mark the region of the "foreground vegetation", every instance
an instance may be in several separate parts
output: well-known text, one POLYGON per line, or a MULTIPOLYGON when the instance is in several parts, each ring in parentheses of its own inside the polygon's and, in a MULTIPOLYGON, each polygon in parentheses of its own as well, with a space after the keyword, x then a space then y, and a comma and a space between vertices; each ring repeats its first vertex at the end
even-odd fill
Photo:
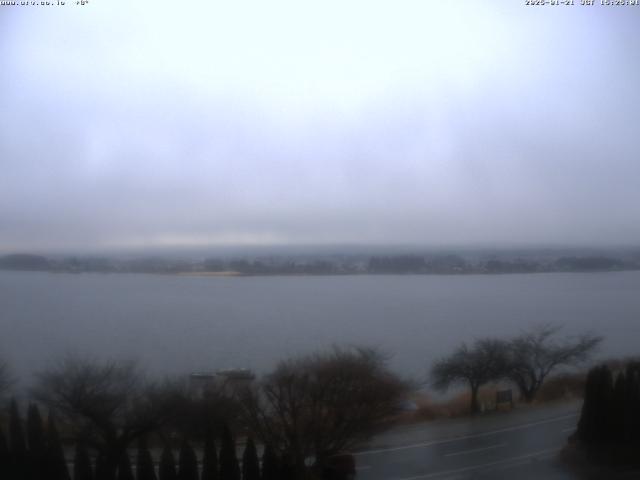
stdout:
POLYGON ((353 472, 354 466, 340 454, 367 439, 380 427, 381 421, 396 414, 410 386, 387 368, 386 359, 375 350, 360 348, 336 349, 285 361, 259 382, 242 386, 210 385, 194 390, 180 381, 149 382, 134 364, 125 362, 101 362, 69 357, 40 374, 31 395, 33 403, 28 407, 26 440, 23 431, 23 422, 16 402, 12 401, 8 423, 9 443, 0 432, 0 477, 18 480, 60 480, 69 478, 57 425, 66 443, 75 447, 74 478, 105 480, 129 480, 134 478, 131 463, 136 464, 137 480, 155 479, 149 446, 163 449, 159 457, 158 476, 160 480, 218 479, 223 480, 342 478, 353 472), (245 444, 242 463, 236 456, 235 436, 245 444), (46 424, 41 421, 38 405, 49 407, 51 413, 46 424), (259 441, 262 460, 261 468, 253 437, 259 441), (136 462, 130 462, 130 450, 137 447, 136 462), (192 446, 199 450, 202 466, 198 466, 198 456, 192 446), (177 464, 172 455, 179 449, 177 464))
POLYGON ((470 346, 464 343, 452 354, 439 360, 432 366, 431 373, 432 384, 436 389, 444 390, 457 383, 467 385, 470 391, 470 412, 475 415, 481 411, 478 396, 481 387, 491 382, 507 381, 516 386, 523 401, 532 403, 549 375, 561 366, 574 366, 586 361, 603 339, 599 336, 587 333, 575 338, 558 338, 560 327, 546 324, 536 327, 511 339, 489 338, 478 339, 470 346))
POLYGON ((640 468, 640 360, 633 360, 620 364, 604 364, 590 370, 586 380, 584 401, 576 433, 570 438, 570 443, 574 450, 584 455, 584 459, 589 463, 620 467, 640 468))
MULTIPOLYGON (((149 380, 132 361, 107 362, 68 356, 39 373, 30 393, 25 424, 18 403, 12 400, 8 417, 0 421, 0 477, 18 480, 62 480, 70 477, 65 458, 70 459, 72 447, 74 479, 119 480, 152 480, 158 475, 160 480, 222 480, 347 478, 356 468, 346 452, 354 450, 395 419, 414 390, 411 383, 389 370, 386 357, 373 348, 335 348, 331 350, 285 360, 257 382, 190 384, 181 379, 149 380), (236 439, 244 445, 241 462, 237 455, 236 439), (40 408, 50 411, 46 423, 41 419, 40 408), (9 433, 7 442, 3 430, 9 433)), ((560 328, 542 325, 511 339, 483 338, 467 347, 466 343, 431 367, 432 384, 442 390, 459 381, 470 387, 469 412, 479 413, 479 389, 491 381, 509 382, 518 388, 521 400, 530 404, 537 396, 550 374, 557 368, 586 361, 602 339, 589 333, 575 338, 559 336, 560 328)), ((617 379, 615 390, 619 394, 636 382, 635 370, 617 379)), ((12 385, 6 365, 0 365, 0 393, 12 385)), ((595 390, 591 373, 586 392, 595 390)))

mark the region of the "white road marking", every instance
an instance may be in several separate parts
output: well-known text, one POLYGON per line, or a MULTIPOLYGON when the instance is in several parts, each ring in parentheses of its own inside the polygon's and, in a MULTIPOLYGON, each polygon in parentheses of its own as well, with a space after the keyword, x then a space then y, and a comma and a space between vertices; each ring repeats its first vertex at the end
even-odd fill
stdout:
POLYGON ((375 449, 357 452, 352 455, 356 456, 360 456, 391 452, 425 447, 476 438, 480 438, 496 434, 520 430, 544 424, 557 422, 578 416, 578 413, 574 413, 540 421, 523 424, 482 433, 437 440, 421 443, 412 444, 403 446, 375 449))
POLYGON ((506 443, 500 443, 502 444, 498 444, 485 447, 467 450, 452 453, 446 454, 443 456, 448 457, 457 456, 479 452, 492 449, 499 448, 506 446, 506 443))
MULTIPOLYGON (((486 470, 493 471, 502 471, 526 465, 531 463, 532 459, 528 458, 529 459, 522 459, 509 462, 503 465, 492 467, 490 467, 486 470)), ((545 459, 554 455, 562 448, 558 446, 558 449, 541 454, 534 459, 536 460, 545 459)))
POLYGON ((467 467, 456 469, 431 473, 427 474, 409 477, 404 477, 397 480, 416 480, 441 477, 448 475, 453 475, 471 471, 484 468, 507 464, 539 456, 557 452, 560 447, 558 447, 551 449, 546 449, 528 454, 501 460, 467 467))

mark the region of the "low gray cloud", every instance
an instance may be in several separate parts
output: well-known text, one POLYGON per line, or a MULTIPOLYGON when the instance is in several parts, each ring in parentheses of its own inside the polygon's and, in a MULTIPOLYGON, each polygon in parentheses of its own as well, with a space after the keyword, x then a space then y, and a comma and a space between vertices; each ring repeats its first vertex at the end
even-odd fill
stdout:
MULTIPOLYGON (((178 49, 194 36, 211 43, 217 39, 190 15, 181 19, 197 23, 177 28, 188 37, 175 47, 166 39, 156 41, 139 32, 159 34, 171 26, 167 12, 154 14, 139 31, 105 5, 81 19, 75 13, 46 14, 13 10, 3 18, 0 107, 0 250, 109 247, 130 245, 350 243, 443 245, 500 244, 631 244, 640 241, 640 202, 637 122, 640 95, 635 87, 639 62, 630 45, 638 40, 636 10, 575 9, 569 12, 535 12, 500 1, 483 13, 443 8, 429 24, 436 30, 425 33, 414 23, 410 34, 402 31, 411 11, 390 19, 387 42, 381 42, 371 25, 347 25, 337 19, 338 38, 328 39, 329 47, 303 28, 311 20, 295 9, 288 18, 273 14, 271 27, 296 30, 301 46, 278 37, 268 40, 259 26, 242 42, 215 49, 209 58, 178 49), (257 59, 271 53, 274 64, 257 59)), ((382 11, 372 21, 383 22, 382 11)))

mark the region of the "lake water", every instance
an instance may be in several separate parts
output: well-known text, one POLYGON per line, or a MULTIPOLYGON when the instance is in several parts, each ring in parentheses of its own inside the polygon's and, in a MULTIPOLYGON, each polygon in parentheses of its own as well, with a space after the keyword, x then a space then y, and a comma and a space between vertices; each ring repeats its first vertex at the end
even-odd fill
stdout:
POLYGON ((248 367, 261 373, 273 367, 279 358, 336 344, 354 343, 378 346, 393 355, 391 366, 403 373, 423 378, 432 359, 450 352, 458 343, 486 335, 510 336, 535 323, 561 322, 569 334, 590 330, 606 336, 599 356, 640 354, 640 272, 577 274, 474 275, 455 276, 218 277, 196 277, 129 274, 60 274, 17 272, 0 272, 0 356, 9 361, 15 373, 23 377, 44 367, 57 356, 70 351, 98 356, 135 357, 152 373, 176 373, 232 367, 248 367))

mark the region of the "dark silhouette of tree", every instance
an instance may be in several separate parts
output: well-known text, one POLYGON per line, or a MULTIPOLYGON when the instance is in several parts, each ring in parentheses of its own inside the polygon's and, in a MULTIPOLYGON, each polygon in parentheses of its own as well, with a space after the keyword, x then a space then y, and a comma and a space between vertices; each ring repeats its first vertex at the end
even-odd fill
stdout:
POLYGON ((2 399, 4 395, 10 388, 14 382, 13 376, 11 375, 9 367, 7 363, 1 360, 0 361, 0 399, 2 399))
POLYGON ((619 442, 624 441, 625 437, 627 434, 626 417, 625 419, 626 409, 627 382, 624 372, 619 372, 615 377, 611 398, 610 433, 612 438, 619 442))
POLYGON ((603 338, 589 333, 576 338, 557 339, 557 335, 562 327, 546 324, 534 328, 510 341, 510 360, 508 370, 508 378, 513 381, 518 388, 523 399, 528 403, 534 400, 537 393, 548 375, 559 366, 576 365, 587 360, 601 342, 603 338))
POLYGON ((99 362, 77 357, 66 357, 61 362, 39 375, 39 381, 34 393, 35 397, 61 414, 69 429, 75 432, 76 437, 84 439, 102 455, 105 480, 114 480, 119 460, 129 445, 140 437, 159 428, 171 417, 175 406, 169 386, 159 386, 146 382, 135 364, 130 362, 99 362))
POLYGON ((489 382, 498 380, 506 376, 508 363, 508 346, 506 342, 494 339, 479 339, 470 347, 463 343, 452 355, 436 361, 431 370, 431 378, 434 387, 440 390, 447 390, 452 384, 461 383, 467 384, 471 390, 470 411, 473 415, 480 411, 478 396, 479 388, 489 382))
POLYGON ((28 476, 28 452, 24 435, 22 421, 16 400, 13 398, 10 404, 9 431, 9 447, 11 458, 11 474, 17 478, 22 478, 28 476))
POLYGON ((271 445, 267 444, 264 449, 262 457, 262 480, 279 480, 279 475, 280 467, 277 455, 271 445))
POLYGON ((240 480, 241 476, 240 469, 236 453, 236 445, 230 429, 227 424, 222 429, 222 434, 220 454, 220 470, 219 472, 220 480, 240 480))
POLYGON ((144 436, 139 439, 138 445, 136 469, 137 480, 156 480, 156 476, 151 453, 148 448, 144 436))
POLYGON ((174 404, 173 409, 175 413, 166 427, 170 431, 178 433, 183 438, 187 438, 193 442, 206 440, 206 436, 209 432, 220 433, 223 424, 234 421, 238 415, 238 404, 229 391, 222 386, 217 385, 206 385, 201 392, 191 390, 184 384, 175 389, 173 397, 174 404))
POLYGON ((253 439, 249 436, 243 453, 242 464, 242 480, 260 480, 260 467, 256 448, 253 439))
POLYGON ((89 454, 86 448, 82 443, 78 443, 75 448, 74 461, 74 480, 93 480, 93 474, 89 454))
POLYGON ((205 440, 203 456, 203 463, 202 467, 201 480, 218 480, 219 476, 218 469, 219 469, 218 462, 218 457, 213 433, 209 430, 205 437, 205 440))
POLYGON ((42 419, 38 407, 34 404, 30 404, 27 411, 27 440, 29 452, 28 457, 29 470, 31 478, 37 480, 44 479, 47 472, 47 449, 45 437, 45 432, 42 419))
POLYGON ((640 383, 640 364, 635 362, 629 362, 625 369, 618 371, 614 383, 611 369, 606 365, 595 367, 589 371, 585 386, 585 395, 577 432, 578 439, 595 455, 602 458, 604 453, 608 453, 614 461, 628 462, 638 464, 637 449, 640 444, 640 383))
POLYGON ((244 418, 250 428, 264 443, 289 454, 298 478, 306 474, 305 460, 312 457, 316 459, 316 468, 320 468, 325 459, 336 453, 354 448, 372 436, 380 426, 381 422, 397 412, 399 404, 408 390, 408 385, 391 372, 386 365, 387 359, 374 349, 360 348, 343 349, 335 348, 329 351, 301 357, 283 362, 255 388, 246 390, 240 395, 244 418))
POLYGON ((306 476, 306 472, 300 471, 300 467, 298 466, 293 458, 289 453, 285 452, 282 456, 280 464, 279 479, 282 480, 295 480, 307 477, 306 476))
POLYGON ((29 450, 32 454, 36 453, 40 456, 44 455, 46 449, 45 436, 45 432, 41 415, 40 414, 38 406, 34 404, 30 404, 27 411, 27 438, 29 450))
POLYGON ((608 367, 604 367, 602 370, 600 382, 598 390, 598 400, 597 404, 602 407, 596 410, 596 423, 598 426, 599 436, 602 442, 608 442, 612 440, 612 426, 611 422, 612 418, 613 392, 613 374, 608 367))
POLYGON ((584 399, 576 437, 578 445, 586 451, 588 458, 596 463, 605 463, 618 468, 632 466, 635 472, 640 464, 638 453, 640 449, 640 361, 631 361, 622 366, 614 364, 610 367, 605 365, 592 368, 587 375, 584 399), (615 383, 613 380, 615 372, 615 383))
POLYGON ((63 448, 61 443, 53 413, 50 410, 47 421, 46 439, 47 449, 47 460, 48 480, 69 480, 70 478, 63 448))
POLYGON ((10 463, 11 459, 8 445, 2 428, 0 428, 0 478, 12 478, 11 465, 10 463))
POLYGON ((611 428, 609 424, 610 420, 613 392, 613 386, 612 373, 608 366, 604 365, 591 369, 588 373, 585 385, 585 395, 577 432, 580 439, 586 443, 593 445, 609 442, 611 428))
POLYGON ((187 441, 183 441, 179 455, 179 463, 178 480, 198 480, 198 466, 196 453, 187 441))
POLYGON ((625 372, 626 385, 624 413, 625 421, 625 442, 632 445, 640 446, 640 361, 628 363, 625 372))
POLYGON ((119 461, 118 468, 117 480, 135 480, 133 473, 131 464, 129 456, 126 450, 121 456, 119 461))
POLYGON ((161 455, 159 469, 159 480, 178 480, 174 456, 172 451, 169 446, 165 446, 161 455))
POLYGON ((345 453, 333 456, 329 459, 321 473, 321 478, 325 480, 344 480, 353 479, 356 474, 355 459, 353 455, 345 453))
POLYGON ((110 473, 107 469, 105 458, 103 453, 99 452, 96 458, 95 469, 95 480, 109 480, 108 477, 110 473))
POLYGON ((12 399, 10 406, 10 421, 9 425, 10 437, 10 448, 13 455, 26 455, 27 451, 26 441, 25 441, 22 423, 17 403, 15 399, 12 399))

